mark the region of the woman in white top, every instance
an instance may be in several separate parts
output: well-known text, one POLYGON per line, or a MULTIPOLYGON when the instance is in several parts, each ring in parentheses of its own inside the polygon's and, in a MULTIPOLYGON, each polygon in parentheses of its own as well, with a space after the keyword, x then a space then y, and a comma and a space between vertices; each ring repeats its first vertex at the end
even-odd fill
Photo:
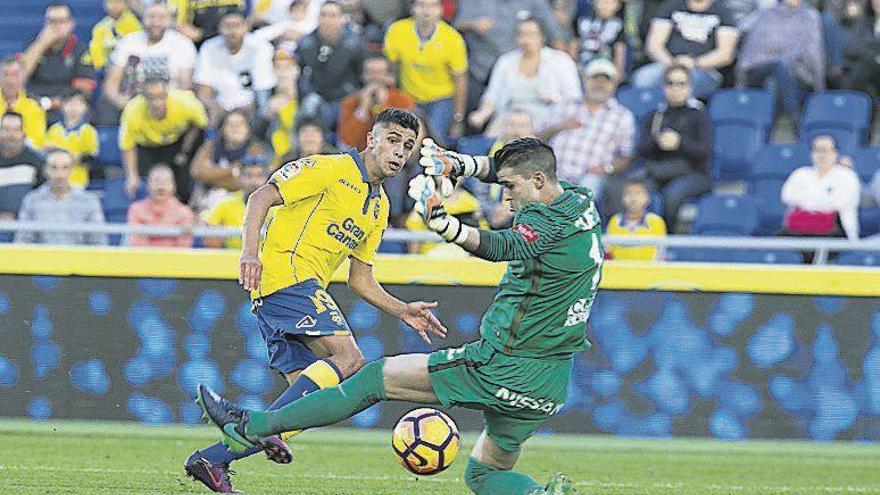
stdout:
POLYGON ((476 128, 482 128, 488 120, 493 119, 483 134, 499 135, 505 114, 513 108, 523 108, 532 114, 537 129, 545 125, 555 104, 579 100, 582 96, 576 64, 566 52, 546 47, 544 34, 540 23, 534 19, 527 19, 519 22, 517 39, 519 48, 500 56, 492 71, 487 89, 482 97, 480 107, 469 116, 469 123, 476 128))
MULTIPOLYGON (((781 193, 782 202, 790 208, 785 221, 790 222, 793 215, 802 213, 806 216, 811 214, 836 213, 846 237, 853 239, 859 239, 858 207, 860 199, 860 183, 857 175, 850 167, 839 164, 838 155, 833 137, 821 134, 813 139, 811 156, 812 166, 797 168, 787 179, 783 186, 781 193)), ((787 230, 792 231, 791 225, 786 225, 787 230)))

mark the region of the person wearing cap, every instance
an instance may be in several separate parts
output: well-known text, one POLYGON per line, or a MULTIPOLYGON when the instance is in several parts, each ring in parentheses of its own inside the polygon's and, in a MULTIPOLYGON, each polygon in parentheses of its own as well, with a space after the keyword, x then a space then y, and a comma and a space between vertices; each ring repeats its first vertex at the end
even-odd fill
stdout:
POLYGON ((644 178, 651 190, 661 192, 664 200, 664 219, 670 230, 674 229, 681 205, 712 190, 713 183, 710 172, 710 163, 713 141, 712 125, 702 104, 691 96, 692 84, 690 71, 683 65, 671 65, 664 73, 664 92, 667 102, 645 119, 640 130, 637 147, 638 157, 645 160, 644 178))
MULTIPOLYGON (((242 187, 238 190, 230 192, 215 205, 202 213, 201 220, 208 225, 219 227, 239 227, 243 225, 247 199, 254 191, 266 183, 269 176, 267 161, 254 158, 244 160, 239 170, 238 179, 242 187)), ((241 249, 241 236, 233 236, 224 240, 217 238, 205 238, 204 243, 206 247, 218 248, 224 246, 228 249, 241 249)), ((271 216, 275 209, 269 211, 271 216)), ((272 221, 270 216, 266 221, 272 221)))
POLYGON ((633 139, 635 131, 635 120, 632 112, 617 102, 613 95, 620 78, 614 64, 606 59, 595 59, 584 68, 584 100, 561 106, 557 123, 538 132, 538 138, 548 141, 556 154, 558 175, 561 179, 590 188, 597 199, 601 196, 602 186, 607 175, 620 173, 629 167, 633 152, 633 139))
POLYGON ((255 110, 257 115, 262 116, 272 90, 276 85, 273 61, 273 48, 269 42, 256 38, 248 32, 248 24, 243 11, 231 9, 223 12, 219 22, 220 35, 205 41, 200 49, 194 75, 198 96, 208 109, 212 122, 216 122, 222 113, 237 109, 255 110))

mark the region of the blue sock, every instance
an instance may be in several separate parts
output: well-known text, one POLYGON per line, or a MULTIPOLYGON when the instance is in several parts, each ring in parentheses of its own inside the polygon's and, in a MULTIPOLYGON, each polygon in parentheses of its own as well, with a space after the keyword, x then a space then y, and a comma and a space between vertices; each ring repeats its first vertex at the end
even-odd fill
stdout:
MULTIPOLYGON (((266 410, 273 410, 278 409, 302 397, 319 389, 337 385, 342 376, 338 368, 328 360, 321 360, 314 363, 304 370, 300 375, 266 410)), ((200 451, 213 464, 228 464, 233 461, 248 457, 262 450, 256 447, 237 453, 231 452, 222 442, 218 442, 200 451)))

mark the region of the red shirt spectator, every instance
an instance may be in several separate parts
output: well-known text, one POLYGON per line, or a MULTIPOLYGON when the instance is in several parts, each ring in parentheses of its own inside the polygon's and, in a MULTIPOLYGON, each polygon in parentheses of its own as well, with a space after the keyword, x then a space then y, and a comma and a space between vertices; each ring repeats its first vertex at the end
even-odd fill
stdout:
MULTIPOLYGON (((191 209, 176 198, 174 174, 167 165, 156 165, 150 171, 148 178, 149 198, 133 203, 128 210, 128 217, 127 224, 132 225, 155 225, 192 227, 195 216, 191 209)), ((192 247, 193 239, 191 235, 169 236, 151 236, 132 234, 129 240, 129 245, 137 247, 192 247)))

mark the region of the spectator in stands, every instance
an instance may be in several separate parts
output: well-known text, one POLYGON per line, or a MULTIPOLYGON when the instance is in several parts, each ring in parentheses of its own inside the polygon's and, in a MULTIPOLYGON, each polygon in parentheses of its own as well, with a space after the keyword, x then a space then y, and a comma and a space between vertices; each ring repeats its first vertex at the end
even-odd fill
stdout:
MULTIPOLYGON (((55 150, 48 152, 44 172, 47 181, 24 197, 18 215, 18 220, 75 225, 93 223, 104 224, 104 217, 100 201, 93 195, 71 184, 70 178, 74 169, 75 159, 73 155, 65 150, 55 150)), ((68 233, 55 233, 31 231, 21 231, 15 236, 15 241, 21 243, 65 244, 72 245, 106 244, 106 237, 102 234, 68 233)))
POLYGON ((454 25, 464 36, 468 47, 469 89, 469 108, 475 108, 488 81, 492 67, 500 55, 515 50, 517 40, 516 31, 519 21, 525 18, 534 18, 544 26, 550 45, 559 50, 566 50, 567 38, 557 22, 546 0, 472 0, 460 3, 454 25))
POLYGON ((374 56, 369 58, 364 62, 363 79, 364 88, 346 97, 342 100, 338 135, 340 144, 361 150, 366 147, 366 136, 373 126, 376 116, 383 110, 390 108, 403 108, 411 111, 415 111, 415 103, 409 95, 395 87, 395 79, 390 62, 382 56, 374 56))
POLYGON ((508 111, 515 107, 521 107, 528 110, 539 128, 548 125, 553 118, 553 112, 557 104, 580 100, 582 93, 576 64, 566 52, 546 47, 541 25, 535 19, 525 19, 518 24, 518 49, 500 56, 492 70, 488 86, 482 97, 479 109, 469 116, 469 122, 474 128, 481 129, 490 118, 495 116, 484 133, 497 136, 508 111))
POLYGON ((102 125, 115 125, 119 120, 119 114, 129 101, 141 92, 142 82, 148 77, 164 76, 170 80, 171 87, 177 89, 191 89, 193 72, 196 60, 196 51, 192 41, 171 28, 171 20, 167 6, 161 3, 155 3, 146 8, 144 15, 144 30, 130 34, 122 39, 112 54, 103 87, 103 96, 98 105, 98 123, 102 125))
MULTIPOLYGON (((243 225, 246 203, 250 194, 267 182, 269 175, 265 162, 255 161, 248 162, 241 167, 239 176, 240 184, 240 189, 229 193, 210 209, 202 212, 201 219, 209 225, 221 227, 239 227, 243 225)), ((241 239, 239 235, 225 240, 216 238, 205 238, 206 247, 218 248, 224 245, 228 249, 241 249, 241 239)))
POLYGON ((291 148, 291 140, 295 130, 295 124, 299 106, 298 101, 298 80, 300 76, 300 68, 295 58, 282 51, 277 51, 274 64, 277 83, 274 95, 269 99, 264 117, 265 121, 269 123, 268 138, 276 157, 284 156, 291 148))
POLYGON ((88 51, 88 45, 80 41, 73 33, 75 23, 70 6, 63 2, 53 2, 48 5, 45 12, 45 24, 35 40, 26 49, 22 57, 22 62, 28 93, 32 96, 40 99, 41 104, 46 111, 57 111, 61 105, 61 94, 67 89, 72 87, 83 90, 89 97, 96 86, 95 73, 88 51))
MULTIPOLYGON (((608 235, 627 236, 665 236, 667 233, 665 221, 659 216, 647 210, 650 200, 650 194, 647 186, 644 181, 637 179, 630 179, 624 184, 622 199, 624 210, 612 216, 607 225, 607 231, 608 235)), ((613 245, 608 248, 609 257, 616 260, 634 260, 649 261, 658 259, 658 248, 654 246, 634 246, 630 247, 613 245)))
POLYGON ((62 97, 62 121, 54 124, 48 129, 46 137, 46 147, 66 150, 71 154, 74 160, 74 166, 69 179, 72 184, 84 188, 89 182, 89 171, 100 146, 97 131, 88 121, 89 113, 88 99, 81 91, 74 89, 68 89, 62 97))
POLYGON ((795 122, 799 121, 801 92, 805 90, 820 90, 825 88, 825 62, 822 37, 822 27, 819 14, 813 7, 798 0, 782 0, 779 4, 763 11, 745 37, 736 66, 739 83, 753 87, 761 87, 767 85, 775 90, 776 100, 787 115, 795 122))
POLYGON ((320 121, 316 119, 305 118, 300 121, 297 126, 296 137, 292 149, 281 158, 281 163, 286 163, 290 161, 316 154, 327 154, 338 153, 338 149, 327 142, 325 131, 320 121))
POLYGON ((46 125, 46 116, 45 112, 38 102, 26 96, 24 88, 24 78, 21 63, 12 58, 4 58, 0 64, 0 108, 0 113, 14 112, 20 115, 23 119, 25 137, 28 139, 30 145, 36 148, 42 148, 45 139, 46 125))
POLYGON ((258 117, 264 114, 267 102, 272 90, 276 84, 273 62, 273 49, 269 43, 255 38, 247 31, 248 27, 244 11, 230 9, 222 13, 219 27, 221 35, 205 41, 199 52, 194 81, 197 85, 199 97, 208 109, 212 122, 217 123, 223 112, 238 109, 255 110, 254 116, 258 117))
POLYGON ((104 0, 104 9, 107 15, 92 28, 92 38, 89 45, 89 51, 94 68, 98 70, 103 69, 109 62, 112 53, 120 40, 125 36, 143 29, 139 19, 128 7, 126 0, 104 0))
POLYGON ((851 168, 840 164, 835 142, 831 136, 821 135, 813 138, 811 158, 813 165, 796 169, 784 183, 781 193, 781 200, 789 207, 784 219, 784 233, 788 235, 829 236, 845 236, 852 240, 859 239, 858 207, 860 199, 860 183, 857 175, 851 168))
MULTIPOLYGON (((150 169, 148 176, 148 188, 149 196, 142 200, 132 203, 128 211, 127 224, 132 225, 147 225, 182 226, 184 231, 191 230, 194 223, 195 215, 189 207, 179 201, 175 194, 175 186, 176 180, 174 171, 168 166, 163 164, 157 164, 150 169)), ((178 247, 187 248, 192 247, 193 241, 191 234, 186 234, 175 236, 152 236, 132 234, 129 239, 128 245, 135 247, 178 247)))
POLYGON ((280 50, 290 53, 294 53, 301 39, 314 31, 317 27, 317 16, 313 17, 309 15, 308 7, 319 2, 308 0, 292 0, 289 6, 289 16, 283 20, 261 28, 254 32, 254 37, 272 43, 280 50))
POLYGON ((207 115, 205 109, 192 92, 169 88, 168 80, 158 78, 145 80, 143 94, 136 97, 127 104, 122 114, 119 138, 119 147, 122 152, 123 164, 126 176, 126 192, 133 198, 141 179, 153 165, 164 163, 173 165, 177 192, 184 202, 188 202, 192 189, 192 182, 189 170, 189 163, 202 140, 207 121, 207 115))
POLYGON ((711 123, 701 103, 691 97, 691 72, 685 65, 672 65, 664 71, 664 92, 667 103, 644 120, 639 136, 637 148, 639 157, 646 161, 644 173, 650 188, 661 192, 665 203, 664 219, 668 228, 673 229, 677 220, 680 207, 686 202, 711 191, 713 185, 710 173, 710 163, 713 137, 711 123))
POLYGON ((254 8, 252 16, 258 25, 272 25, 283 23, 289 19, 289 15, 292 8, 292 4, 297 3, 303 4, 305 11, 305 18, 315 25, 320 15, 320 8, 323 2, 319 0, 262 0, 254 3, 254 8))
POLYGON ((603 182, 608 174, 619 174, 629 167, 632 158, 635 120, 631 111, 619 104, 613 95, 618 83, 618 74, 612 62, 604 59, 595 59, 584 70, 585 84, 584 101, 567 105, 561 109, 557 122, 538 132, 538 137, 549 141, 557 156, 558 175, 561 179, 586 186, 592 190, 597 199, 601 196, 603 182))
POLYGON ((442 19, 442 6, 440 0, 416 0, 413 4, 411 17, 398 21, 391 25, 385 38, 384 53, 388 59, 399 66, 401 83, 401 88, 414 98, 427 123, 429 133, 442 143, 446 142, 449 136, 457 137, 462 135, 467 101, 467 51, 462 36, 442 19))
POLYGON ((840 86, 844 88, 867 92, 876 97, 880 94, 880 29, 876 29, 874 25, 868 17, 865 11, 865 6, 861 0, 846 0, 840 20, 842 61, 840 86))
MULTIPOLYGON (((470 178, 466 180, 465 186, 479 201, 481 214, 492 228, 504 228, 509 226, 514 213, 502 201, 502 187, 497 184, 490 184, 470 178)), ((531 114, 523 108, 512 108, 506 115, 501 132, 492 144, 487 155, 492 156, 507 143, 517 138, 535 136, 534 126, 531 114)))
POLYGON ((573 28, 576 36, 570 43, 569 51, 581 67, 585 67, 591 61, 597 58, 603 58, 613 61, 618 72, 623 80, 626 73, 626 57, 627 45, 621 6, 621 0, 597 0, 593 3, 585 1, 577 2, 576 10, 573 20, 573 28))
POLYGON ((225 14, 230 11, 239 11, 243 12, 246 7, 246 0, 213 0, 209 1, 199 0, 168 0, 169 5, 173 7, 175 13, 177 30, 198 46, 204 41, 216 36, 220 31, 220 25, 225 14))
POLYGON ((300 111, 305 116, 319 119, 328 130, 335 130, 338 117, 341 99, 359 88, 363 61, 368 53, 358 34, 345 27, 346 20, 340 4, 334 0, 327 0, 321 7, 317 30, 302 39, 296 51, 296 56, 302 66, 303 74, 299 81, 300 85, 301 103, 300 111))
POLYGON ((192 161, 191 172, 194 179, 210 187, 223 189, 223 194, 227 191, 240 189, 242 185, 240 177, 243 165, 248 157, 259 157, 267 160, 269 154, 265 146, 254 138, 247 114, 239 110, 225 114, 220 124, 219 131, 207 132, 205 141, 199 149, 192 161))
POLYGON ((42 157, 26 144, 25 139, 23 118, 19 113, 7 112, 0 117, 0 220, 7 220, 14 219, 22 200, 37 184, 40 172, 45 162, 42 157))
POLYGON ((635 86, 643 88, 659 87, 663 84, 664 70, 672 64, 682 65, 691 71, 695 96, 703 98, 719 87, 722 81, 721 71, 733 63, 739 33, 729 12, 722 2, 715 0, 666 0, 655 12, 650 25, 646 41, 646 53, 653 62, 640 68, 633 74, 632 81, 635 86))

